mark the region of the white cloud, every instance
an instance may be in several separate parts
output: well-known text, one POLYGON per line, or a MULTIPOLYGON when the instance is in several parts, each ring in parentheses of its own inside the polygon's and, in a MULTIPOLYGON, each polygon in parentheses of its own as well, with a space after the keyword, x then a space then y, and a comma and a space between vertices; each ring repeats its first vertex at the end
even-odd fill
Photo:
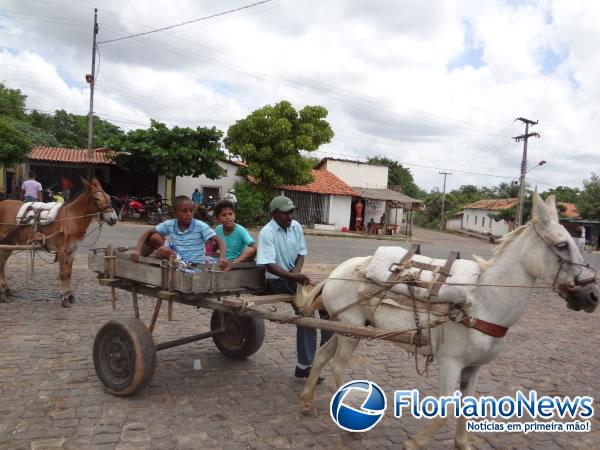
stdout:
MULTIPOLYGON (((518 3, 497 0, 404 1, 350 1, 280 0, 249 10, 165 32, 102 45, 96 110, 107 116, 125 121, 115 123, 129 129, 152 119, 185 126, 227 126, 262 105, 286 99, 299 107, 309 103, 326 105, 336 138, 321 150, 342 155, 371 156, 381 154, 402 162, 455 169, 448 181, 451 188, 464 184, 492 185, 508 179, 462 173, 457 170, 517 178, 522 147, 509 138, 524 132, 520 123, 511 123, 517 115, 539 120, 542 139, 530 141, 530 161, 548 160, 548 164, 532 173, 533 178, 549 185, 566 184, 576 186, 598 167, 597 132, 594 125, 599 119, 600 88, 595 79, 600 67, 596 49, 600 46, 600 4, 579 0, 570 2, 547 0, 518 3), (543 54, 555 56, 554 67, 548 67, 543 54), (481 65, 470 66, 472 58, 480 58, 481 65)), ((92 1, 67 6, 67 1, 11 0, 0 15, 0 79, 9 86, 23 89, 31 106, 43 109, 63 108, 73 112, 86 111, 89 93, 82 76, 90 71, 92 1)), ((120 2, 107 0, 99 11, 100 41, 180 22, 244 5, 241 0, 227 2, 180 0, 168 3, 152 0, 120 2)), ((418 184, 428 189, 442 184, 437 169, 410 166, 418 184)))

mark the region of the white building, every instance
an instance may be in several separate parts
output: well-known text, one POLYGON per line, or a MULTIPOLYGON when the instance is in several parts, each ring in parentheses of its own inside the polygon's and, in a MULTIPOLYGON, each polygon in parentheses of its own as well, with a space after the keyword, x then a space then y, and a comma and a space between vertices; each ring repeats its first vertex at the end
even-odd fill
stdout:
POLYGON ((350 212, 350 228, 355 229, 356 218, 355 205, 360 197, 364 206, 362 212, 363 218, 362 223, 365 228, 371 222, 377 230, 385 228, 397 232, 403 231, 407 234, 412 234, 412 211, 420 207, 421 201, 417 200, 395 191, 388 189, 388 166, 373 165, 363 162, 330 158, 323 158, 317 166, 317 169, 324 170, 331 172, 348 185, 360 195, 352 201, 350 212))
MULTIPOLYGON (((244 181, 244 177, 236 175, 237 170, 240 164, 234 161, 228 160, 222 160, 217 162, 222 169, 224 173, 222 177, 213 180, 204 175, 197 177, 188 176, 180 177, 176 177, 175 188, 175 196, 187 195, 189 198, 197 187, 203 195, 206 202, 211 195, 215 201, 222 199, 227 192, 234 187, 235 183, 239 181, 244 181)), ((159 192, 163 197, 167 197, 170 188, 169 182, 163 174, 158 179, 159 192)))
POLYGON ((352 198, 359 194, 332 173, 325 170, 312 170, 314 181, 305 185, 285 185, 275 187, 284 195, 292 199, 296 208, 295 219, 304 225, 313 225, 317 228, 335 230, 348 230, 350 225, 350 213, 352 198))
POLYGON ((513 198, 507 199, 497 199, 481 200, 465 206, 462 222, 462 229, 482 234, 492 233, 495 236, 503 236, 514 229, 514 223, 503 220, 497 222, 491 216, 495 215, 501 210, 510 208, 514 206, 518 203, 518 199, 513 198))

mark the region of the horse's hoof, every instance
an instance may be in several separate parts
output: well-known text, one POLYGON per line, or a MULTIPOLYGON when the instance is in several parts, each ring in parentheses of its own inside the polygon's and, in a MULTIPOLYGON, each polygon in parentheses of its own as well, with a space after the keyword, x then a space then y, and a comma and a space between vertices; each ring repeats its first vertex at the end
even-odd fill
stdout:
POLYGON ((7 287, 6 289, 5 287, 5 291, 4 293, 6 297, 10 297, 14 295, 11 289, 7 287))
POLYGON ((64 308, 68 308, 72 307, 72 305, 68 298, 63 298, 61 302, 62 307, 64 308))
POLYGON ((72 305, 75 301, 75 298, 73 294, 69 294, 67 298, 67 299, 72 305))

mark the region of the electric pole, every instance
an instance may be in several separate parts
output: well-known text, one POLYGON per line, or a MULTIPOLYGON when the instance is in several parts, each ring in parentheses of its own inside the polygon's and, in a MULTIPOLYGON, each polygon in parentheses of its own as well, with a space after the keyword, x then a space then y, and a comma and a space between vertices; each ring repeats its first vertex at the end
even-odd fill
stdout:
POLYGON ((440 172, 438 173, 444 175, 443 189, 442 204, 441 208, 440 229, 443 231, 445 228, 445 214, 444 210, 445 206, 446 182, 446 179, 447 175, 452 175, 452 173, 450 172, 440 172))
POLYGON ((92 146, 93 144, 93 102, 94 98, 95 76, 95 67, 96 45, 96 37, 98 33, 97 13, 97 9, 95 7, 94 12, 93 43, 92 48, 92 59, 91 74, 86 75, 86 80, 90 85, 90 104, 89 109, 88 132, 88 159, 92 160, 93 156, 92 146))
POLYGON ((539 121, 534 121, 521 117, 514 120, 522 121, 525 125, 525 134, 514 137, 516 142, 523 140, 524 144, 523 149, 523 153, 521 165, 521 170, 518 203, 516 219, 516 227, 522 225, 523 219, 524 202, 525 192, 525 180, 527 168, 527 145, 529 137, 540 137, 539 133, 529 133, 529 126, 537 125, 539 121))

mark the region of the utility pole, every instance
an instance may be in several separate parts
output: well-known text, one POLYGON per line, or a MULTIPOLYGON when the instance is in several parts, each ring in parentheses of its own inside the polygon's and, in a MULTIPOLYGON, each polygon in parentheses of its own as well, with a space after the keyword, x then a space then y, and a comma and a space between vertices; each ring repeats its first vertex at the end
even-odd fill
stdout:
POLYGON ((95 76, 95 67, 96 45, 96 37, 98 33, 97 13, 97 9, 95 7, 94 12, 93 40, 92 51, 92 57, 91 74, 86 74, 86 80, 90 85, 90 104, 89 109, 88 132, 88 159, 92 160, 93 156, 92 146, 93 144, 93 102, 94 98, 95 76))
POLYGON ((452 175, 452 173, 450 172, 440 172, 438 173, 444 175, 443 192, 442 200, 441 215, 440 224, 440 228, 442 231, 445 230, 445 211, 444 213, 445 205, 446 183, 446 179, 447 175, 452 175))
POLYGON ((527 168, 527 145, 529 137, 540 137, 539 133, 529 133, 529 126, 537 125, 539 121, 534 121, 521 117, 514 120, 522 121, 525 125, 525 134, 514 137, 515 141, 518 142, 522 140, 524 142, 521 166, 521 170, 519 190, 518 204, 516 220, 516 227, 522 225, 523 219, 524 202, 525 192, 525 180, 527 168))

